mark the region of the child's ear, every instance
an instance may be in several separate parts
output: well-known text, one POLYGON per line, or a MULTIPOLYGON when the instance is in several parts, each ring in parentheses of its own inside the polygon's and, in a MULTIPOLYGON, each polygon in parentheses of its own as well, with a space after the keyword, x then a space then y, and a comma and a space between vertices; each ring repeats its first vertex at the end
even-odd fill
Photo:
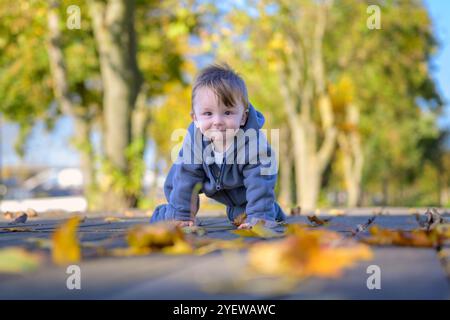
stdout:
POLYGON ((197 119, 194 112, 191 111, 190 116, 191 114, 191 118, 194 123, 194 124, 198 129, 199 127, 197 121, 197 119))
POLYGON ((244 111, 241 121, 240 126, 246 125, 245 124, 247 120, 248 114, 248 113, 248 109, 244 111))

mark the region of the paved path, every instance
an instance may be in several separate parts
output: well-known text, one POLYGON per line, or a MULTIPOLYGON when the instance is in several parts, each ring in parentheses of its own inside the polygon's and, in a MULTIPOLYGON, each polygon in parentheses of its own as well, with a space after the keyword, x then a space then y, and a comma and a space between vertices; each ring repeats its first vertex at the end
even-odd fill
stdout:
MULTIPOLYGON (((324 279, 314 278, 300 283, 286 291, 286 285, 278 283, 272 279, 262 278, 254 279, 245 284, 243 289, 236 280, 245 267, 245 250, 239 251, 216 252, 203 256, 184 255, 180 256, 170 256, 158 253, 147 256, 121 258, 107 257, 99 258, 88 250, 83 252, 87 257, 79 264, 82 272, 81 290, 67 290, 66 285, 67 274, 65 269, 46 263, 33 273, 17 275, 0 274, 0 299, 24 298, 29 299, 158 299, 294 299, 448 299, 450 295, 448 277, 434 249, 403 248, 397 247, 373 247, 374 257, 373 261, 365 261, 348 270, 338 279, 324 279), (378 265, 381 269, 381 290, 369 290, 365 284, 369 275, 366 272, 368 265, 378 265)), ((126 230, 133 225, 147 223, 149 217, 122 217, 123 221, 108 223, 104 221, 104 217, 87 218, 79 227, 79 236, 83 244, 101 244, 108 248, 121 247, 126 245, 124 237, 126 230)), ((61 221, 61 216, 53 215, 31 219, 23 226, 31 228, 33 232, 0 232, 0 247, 20 246, 35 251, 35 245, 29 242, 28 238, 40 238, 47 239, 61 221)), ((229 232, 231 226, 224 217, 201 217, 200 222, 208 232, 207 237, 226 239, 233 239, 239 237, 229 232)), ((409 230, 417 228, 417 223, 412 215, 379 215, 374 223, 382 227, 409 230)), ((344 233, 367 221, 367 216, 335 216, 329 229, 344 233)), ((306 216, 289 217, 288 223, 306 223, 306 216)), ((11 227, 5 220, 0 220, 0 228, 11 227)))

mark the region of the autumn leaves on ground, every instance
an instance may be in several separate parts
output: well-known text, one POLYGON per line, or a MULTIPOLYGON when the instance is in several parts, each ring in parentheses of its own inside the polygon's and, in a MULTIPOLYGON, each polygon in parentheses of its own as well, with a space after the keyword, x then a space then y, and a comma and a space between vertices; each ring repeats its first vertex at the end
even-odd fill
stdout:
MULTIPOLYGON (((273 229, 266 228, 261 221, 251 229, 238 230, 234 228, 244 221, 244 216, 235 220, 233 225, 223 231, 239 236, 235 239, 227 240, 207 236, 212 231, 212 227, 202 226, 201 219, 198 226, 180 228, 170 222, 155 224, 139 224, 126 228, 120 236, 125 238, 126 247, 106 248, 105 241, 90 243, 80 241, 77 231, 82 224, 88 223, 89 219, 79 214, 75 214, 60 224, 48 238, 28 238, 30 245, 27 249, 16 247, 7 247, 0 250, 0 274, 19 274, 39 269, 46 263, 53 263, 62 267, 82 261, 111 257, 122 258, 157 254, 161 255, 192 255, 203 256, 220 250, 223 254, 235 250, 241 250, 246 253, 246 272, 240 272, 242 279, 236 279, 239 284, 260 277, 269 277, 281 283, 289 283, 289 287, 292 291, 304 280, 310 277, 339 277, 347 269, 361 261, 373 259, 372 246, 398 246, 435 248, 444 267, 448 271, 448 258, 441 249, 450 239, 450 225, 438 211, 434 209, 421 214, 416 214, 417 228, 413 230, 392 230, 379 227, 376 220, 383 212, 379 212, 368 218, 366 223, 353 226, 340 223, 340 216, 326 218, 313 215, 307 216, 308 224, 294 223, 290 224, 284 223, 273 229), (328 230, 333 225, 343 231, 336 232, 328 230)), ((27 217, 34 212, 29 210, 28 213, 4 213, 4 218, 11 219, 11 226, 1 228, 0 233, 22 232, 29 233, 38 232, 31 227, 27 227, 27 217)), ((123 223, 130 217, 114 217, 103 217, 105 223, 123 223)), ((115 234, 110 237, 119 236, 115 234)))

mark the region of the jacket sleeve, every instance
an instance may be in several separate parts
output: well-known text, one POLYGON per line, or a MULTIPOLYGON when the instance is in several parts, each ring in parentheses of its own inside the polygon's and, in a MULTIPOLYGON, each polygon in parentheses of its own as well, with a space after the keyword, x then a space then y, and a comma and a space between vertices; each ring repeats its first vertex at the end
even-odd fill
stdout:
MULTIPOLYGON (((199 183, 203 183, 205 177, 205 173, 201 162, 199 163, 197 155, 197 163, 194 159, 192 149, 188 146, 185 145, 190 142, 190 134, 188 132, 176 162, 172 167, 167 177, 164 189, 168 202, 167 211, 168 209, 167 215, 176 220, 187 221, 192 219, 191 214, 191 205, 192 193, 195 187, 199 183), (183 152, 186 154, 191 151, 191 157, 184 157, 183 152)), ((198 206, 198 194, 195 200, 198 206)))
POLYGON ((277 179, 277 165, 276 158, 267 142, 263 150, 259 147, 257 152, 252 156, 252 152, 249 152, 249 162, 243 168, 243 180, 246 190, 246 197, 247 203, 246 207, 247 219, 249 221, 256 219, 262 219, 272 221, 276 220, 275 203, 275 191, 274 191, 277 179))

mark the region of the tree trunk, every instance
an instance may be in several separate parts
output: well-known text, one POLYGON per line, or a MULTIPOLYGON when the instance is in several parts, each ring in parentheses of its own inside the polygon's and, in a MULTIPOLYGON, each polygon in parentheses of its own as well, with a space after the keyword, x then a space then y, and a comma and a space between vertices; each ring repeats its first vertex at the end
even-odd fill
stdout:
POLYGON ((346 131, 340 131, 338 135, 338 143, 343 156, 343 166, 344 178, 347 190, 348 197, 347 202, 347 207, 355 207, 360 205, 360 200, 362 173, 363 169, 364 157, 362 149, 360 135, 358 131, 359 117, 359 112, 355 105, 351 104, 347 106, 346 123, 349 129, 346 131))
POLYGON ((333 1, 324 1, 315 5, 311 16, 315 17, 314 21, 309 21, 314 29, 309 31, 307 24, 302 26, 299 31, 300 35, 297 39, 288 32, 287 43, 291 49, 283 58, 284 64, 279 71, 281 82, 280 88, 284 101, 288 122, 291 132, 295 158, 294 162, 296 179, 296 198, 303 210, 312 210, 316 208, 320 192, 321 182, 324 171, 331 158, 336 142, 337 131, 334 122, 334 117, 329 96, 326 89, 324 64, 322 50, 322 44, 326 23, 326 14, 333 1), (320 123, 315 119, 313 112, 319 112, 320 123))
POLYGON ((291 180, 293 161, 291 150, 292 143, 288 132, 289 128, 282 128, 280 131, 280 160, 280 191, 278 200, 281 205, 285 207, 291 206, 293 204, 291 192, 291 180))
POLYGON ((104 127, 105 159, 109 169, 105 173, 109 182, 104 185, 103 198, 105 209, 122 209, 136 205, 136 193, 128 191, 122 181, 127 180, 130 169, 130 160, 125 153, 132 142, 132 114, 141 84, 142 79, 138 69, 136 57, 136 38, 134 26, 134 1, 118 0, 101 1, 97 0, 88 1, 91 18, 93 22, 93 28, 99 55, 100 67, 103 85, 103 97, 104 127))
POLYGON ((91 121, 86 117, 76 116, 74 120, 76 136, 75 140, 75 144, 80 153, 80 167, 83 177, 83 193, 87 201, 89 210, 97 210, 95 198, 97 191, 96 177, 95 160, 95 155, 90 138, 92 127, 91 121))
POLYGON ((95 156, 90 139, 91 127, 91 121, 88 108, 84 106, 75 105, 70 98, 69 86, 65 61, 61 44, 61 33, 59 27, 60 20, 58 15, 59 1, 51 1, 48 16, 48 29, 49 39, 47 47, 53 84, 53 89, 56 101, 59 103, 61 109, 64 114, 73 118, 74 120, 76 136, 75 137, 75 145, 80 153, 80 166, 83 176, 83 193, 88 203, 88 207, 92 208, 93 203, 90 200, 92 195, 95 191, 95 164, 94 160, 95 156))

